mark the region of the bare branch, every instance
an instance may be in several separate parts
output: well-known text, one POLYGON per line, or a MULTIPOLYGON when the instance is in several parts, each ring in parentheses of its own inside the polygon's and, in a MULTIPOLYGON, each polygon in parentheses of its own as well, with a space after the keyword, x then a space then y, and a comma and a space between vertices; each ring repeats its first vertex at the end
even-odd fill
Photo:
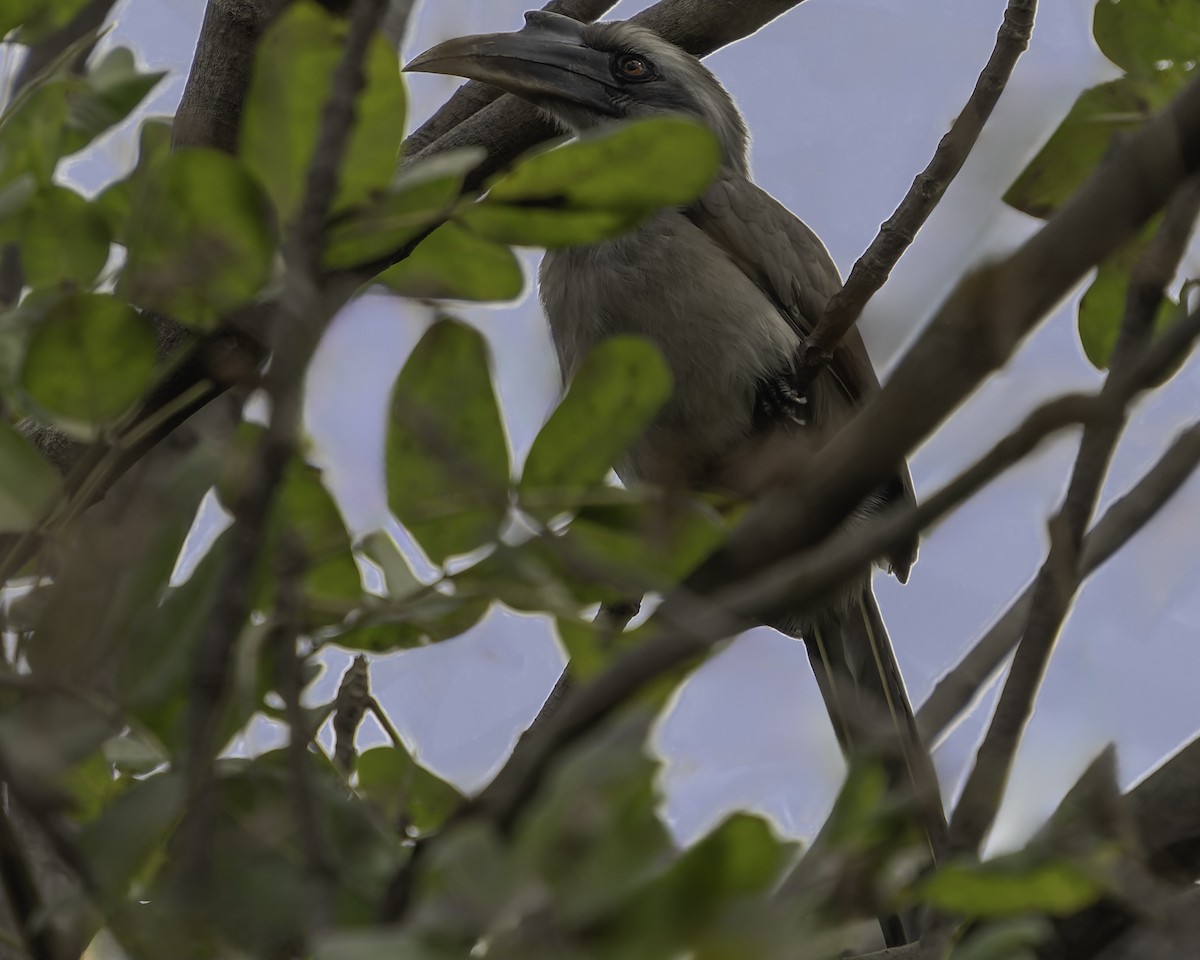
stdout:
POLYGON ((867 302, 881 287, 964 164, 999 99, 1021 54, 1027 49, 1034 22, 1036 0, 1009 0, 991 57, 981 73, 967 103, 937 147, 931 162, 915 179, 904 199, 854 266, 843 288, 829 301, 820 320, 800 348, 796 388, 803 391, 831 359, 834 348, 859 317, 867 302))
POLYGON ((1003 261, 967 277, 952 294, 876 396, 811 459, 800 485, 767 497, 725 547, 706 562, 688 582, 691 593, 711 593, 723 584, 740 581, 827 536, 862 500, 881 485, 910 450, 933 431, 984 378, 1007 361, 1024 338, 1089 269, 1128 240, 1200 164, 1200 80, 1193 80, 1168 107, 1127 139, 1038 233, 1003 261))
POLYGON ((335 697, 332 722, 335 739, 333 761, 336 767, 348 776, 352 772, 354 764, 356 735, 367 710, 375 702, 370 692, 368 665, 364 655, 357 655, 344 674, 335 697))
MULTIPOLYGON (((1082 538, 1099 497, 1110 459, 1127 420, 1127 406, 1122 404, 1086 425, 1064 502, 1050 524, 1051 546, 1034 586, 1027 625, 989 727, 950 823, 950 847, 960 852, 975 851, 990 830, 1001 803, 1013 757, 1031 713, 1055 643, 1082 578, 1079 561, 1082 538)), ((1200 181, 1193 179, 1183 185, 1167 210, 1164 222, 1136 266, 1102 398, 1120 392, 1126 371, 1134 365, 1152 336, 1155 318, 1166 287, 1177 269, 1200 208, 1200 181)))

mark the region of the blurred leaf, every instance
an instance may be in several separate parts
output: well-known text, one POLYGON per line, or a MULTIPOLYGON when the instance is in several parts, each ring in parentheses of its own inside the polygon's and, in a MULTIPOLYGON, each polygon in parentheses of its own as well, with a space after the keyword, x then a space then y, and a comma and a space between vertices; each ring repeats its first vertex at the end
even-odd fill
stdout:
POLYGON ((12 427, 0 420, 0 532, 18 532, 28 529, 36 523, 58 495, 61 482, 57 471, 12 427))
POLYGON ((218 150, 193 149, 174 152, 151 170, 136 193, 128 239, 129 253, 120 288, 139 306, 162 311, 192 326, 210 328, 222 313, 253 298, 269 278, 275 254, 276 239, 266 196, 241 164, 218 150))
POLYGON ((358 790, 382 809, 390 822, 403 818, 420 834, 435 831, 464 800, 457 789, 414 761, 408 753, 396 747, 380 747, 368 750, 359 755, 357 762, 358 790))
POLYGON ((314 960, 456 960, 461 954, 449 947, 440 947, 422 942, 414 936, 404 931, 384 928, 333 931, 320 937, 315 946, 313 954, 314 960))
POLYGON ((72 813, 81 823, 92 820, 101 814, 132 782, 129 778, 117 778, 114 774, 112 765, 103 752, 97 751, 71 769, 65 781, 65 786, 73 798, 72 813))
POLYGON ((0 10, 0 38, 15 28, 21 28, 17 38, 22 43, 33 43, 62 27, 84 6, 87 0, 7 0, 0 10))
POLYGON ((68 127, 69 131, 68 152, 77 152, 90 143, 97 137, 122 121, 134 110, 167 73, 165 71, 145 73, 138 72, 134 55, 128 48, 117 47, 108 51, 88 68, 85 87, 74 89, 68 96, 68 127))
POLYGON ((386 596, 392 599, 399 600, 422 588, 420 583, 392 535, 387 530, 376 530, 361 538, 355 546, 356 550, 378 568, 383 576, 386 596))
POLYGON ((129 235, 129 222, 133 212, 135 191, 150 180, 152 171, 169 155, 172 135, 172 123, 169 119, 151 118, 143 122, 139 129, 139 151, 136 167, 127 177, 113 182, 106 186, 95 199, 94 206, 106 220, 117 242, 127 246, 129 235))
POLYGON ((173 772, 133 782, 99 817, 86 824, 79 839, 80 851, 91 866, 100 889, 111 899, 123 898, 142 868, 162 844, 182 813, 185 793, 182 778, 173 772))
POLYGON ((351 549, 351 541, 339 509, 323 483, 321 470, 295 459, 288 469, 277 503, 281 522, 297 536, 307 561, 304 581, 306 593, 316 602, 355 602, 363 595, 361 577, 351 549))
POLYGON ((64 69, 48 73, 32 86, 21 91, 0 118, 0 184, 28 172, 43 184, 49 184, 59 159, 82 150, 99 136, 124 119, 145 97, 165 74, 161 73, 142 74, 137 71, 132 54, 125 48, 114 48, 90 67, 85 75, 77 76, 64 69))
POLYGON ((43 186, 31 198, 21 211, 0 227, 0 239, 19 244, 22 268, 26 282, 35 289, 63 284, 85 289, 90 287, 108 260, 111 237, 107 223, 99 211, 83 197, 71 190, 57 186, 43 186))
POLYGON ((543 519, 574 508, 588 489, 601 484, 616 461, 639 438, 670 395, 673 386, 670 371, 658 350, 646 339, 630 336, 607 337, 587 356, 575 374, 565 396, 537 436, 526 459, 519 489, 522 508, 543 519))
POLYGON ((21 213, 38 189, 37 182, 31 174, 23 173, 0 187, 0 229, 6 229, 2 223, 9 218, 21 213))
POLYGON ((450 212, 461 191, 463 178, 480 161, 482 150, 467 147, 410 166, 395 177, 386 193, 374 196, 366 205, 355 209, 333 223, 328 233, 324 263, 329 269, 343 269, 376 260, 397 249, 450 212))
POLYGON ((1096 4, 1093 27, 1094 37, 1102 52, 1117 65, 1130 72, 1151 75, 1167 67, 1195 61, 1200 50, 1200 7, 1192 0, 1101 0, 1096 4))
MULTIPOLYGON (((299 209, 323 111, 330 95, 334 72, 341 58, 348 24, 309 0, 290 4, 268 28, 259 43, 240 130, 240 153, 269 192, 283 223, 291 222, 299 209)), ((386 188, 394 173, 405 123, 405 97, 396 53, 381 35, 375 35, 364 63, 366 86, 355 100, 355 121, 339 175, 339 186, 334 211, 361 204, 386 188)))
MULTIPOLYGON (((1125 314, 1130 271, 1145 246, 1138 242, 1102 263, 1088 288, 1080 299, 1077 318, 1079 337, 1086 356, 1093 366, 1101 370, 1107 369, 1125 314)), ((1163 297, 1155 321, 1155 333, 1161 332, 1178 316, 1179 304, 1169 297, 1163 297)))
POLYGON ((468 301, 495 301, 516 299, 523 289, 524 279, 519 262, 509 247, 483 239, 451 221, 440 226, 424 239, 408 257, 377 276, 374 281, 403 296, 433 299, 441 298, 468 301))
POLYGON ((1022 917, 1011 920, 1000 921, 977 927, 955 946, 951 954, 951 960, 1032 960, 1037 956, 1033 949, 1046 941, 1053 935, 1053 927, 1046 919, 1039 917, 1022 917))
POLYGON ((596 921, 668 867, 673 859, 673 845, 656 812, 657 800, 653 784, 657 764, 645 755, 644 746, 651 714, 640 710, 625 715, 616 725, 606 725, 562 761, 539 796, 521 818, 517 828, 516 851, 518 869, 539 875, 553 900, 555 916, 574 928, 596 921))
POLYGON ((918 886, 920 900, 940 910, 968 917, 1000 917, 1026 913, 1040 913, 1052 916, 1064 916, 1078 911, 1098 900, 1106 890, 1106 885, 1094 872, 1066 859, 1049 859, 1022 852, 975 864, 944 864, 918 886))
POLYGON ((435 562, 440 563, 452 555, 466 553, 494 540, 508 509, 509 461, 507 442, 491 380, 487 347, 480 333, 457 321, 442 319, 430 327, 409 357, 392 390, 386 452, 388 498, 391 509, 435 562))
POLYGON ((102 751, 104 757, 120 773, 135 775, 143 775, 168 762, 171 758, 151 739, 131 730, 105 741, 102 751))
POLYGON ((1108 151, 1113 135, 1134 130, 1170 101, 1186 79, 1183 70, 1174 69, 1155 73, 1151 76, 1126 76, 1084 91, 1050 139, 1009 188, 1004 197, 1005 203, 1036 218, 1047 218, 1085 181, 1108 151))
POLYGON ((103 294, 75 294, 62 299, 50 308, 35 329, 28 345, 21 374, 21 385, 36 404, 68 422, 96 427, 115 419, 135 402, 150 384, 154 374, 157 343, 154 331, 146 320, 119 299, 103 294))
POLYGON ((514 169, 490 181, 484 200, 460 207, 458 215, 472 230, 489 239, 512 244, 551 247, 585 244, 615 236, 631 228, 657 208, 686 205, 700 195, 716 174, 722 154, 714 135, 699 123, 674 116, 626 123, 548 150, 538 150, 518 161, 514 169))
POLYGON ((191 675, 197 648, 212 616, 218 598, 230 536, 224 533, 210 548, 186 581, 169 589, 160 602, 142 607, 127 635, 125 656, 119 658, 117 674, 117 696, 123 707, 172 752, 180 751, 185 742, 185 715, 188 705, 191 675))
POLYGON ((460 635, 478 624, 490 609, 491 603, 489 597, 469 595, 450 595, 430 590, 392 606, 386 606, 370 612, 335 635, 334 642, 347 649, 378 653, 387 653, 440 641, 460 635))

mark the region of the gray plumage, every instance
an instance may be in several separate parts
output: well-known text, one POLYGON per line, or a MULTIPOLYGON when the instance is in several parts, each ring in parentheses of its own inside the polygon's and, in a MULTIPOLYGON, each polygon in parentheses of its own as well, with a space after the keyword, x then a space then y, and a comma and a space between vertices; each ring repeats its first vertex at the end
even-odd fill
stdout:
MULTIPOLYGON (((767 433, 780 432, 815 447, 879 387, 860 335, 852 329, 808 390, 805 405, 787 391, 799 345, 841 283, 835 264, 814 232, 749 179, 746 124, 726 90, 697 59, 642 28, 622 23, 583 25, 553 14, 531 13, 522 32, 450 41, 420 56, 409 68, 460 74, 496 84, 529 100, 570 131, 582 132, 617 119, 684 113, 712 129, 724 151, 721 172, 702 197, 686 209, 661 210, 633 232, 604 243, 546 253, 540 272, 540 295, 564 377, 567 381, 591 349, 606 336, 628 332, 648 337, 659 347, 675 377, 675 392, 653 424, 617 468, 623 481, 700 489, 730 483, 727 467, 767 433)), ((891 715, 904 756, 893 765, 894 779, 914 782, 918 792, 934 781, 921 752, 907 697, 865 572, 861 580, 816 609, 799 610, 772 625, 806 640, 837 735, 847 751, 854 747, 862 716, 891 715)), ((901 464, 894 478, 859 508, 858 519, 914 496, 907 468, 901 464)), ((915 541, 884 559, 903 581, 917 552, 915 541)), ((930 823, 931 844, 942 826, 930 823)))

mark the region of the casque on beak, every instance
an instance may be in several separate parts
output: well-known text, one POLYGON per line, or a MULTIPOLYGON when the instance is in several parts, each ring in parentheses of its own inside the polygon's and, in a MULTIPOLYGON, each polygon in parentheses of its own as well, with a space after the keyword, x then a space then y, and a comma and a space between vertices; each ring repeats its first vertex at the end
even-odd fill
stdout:
POLYGON ((536 10, 525 15, 526 26, 519 32, 467 36, 446 41, 419 55, 404 67, 404 71, 436 73, 459 76, 491 84, 537 104, 558 100, 565 101, 605 115, 612 115, 613 111, 607 89, 612 83, 609 54, 589 48, 583 41, 583 24, 568 17, 536 10))

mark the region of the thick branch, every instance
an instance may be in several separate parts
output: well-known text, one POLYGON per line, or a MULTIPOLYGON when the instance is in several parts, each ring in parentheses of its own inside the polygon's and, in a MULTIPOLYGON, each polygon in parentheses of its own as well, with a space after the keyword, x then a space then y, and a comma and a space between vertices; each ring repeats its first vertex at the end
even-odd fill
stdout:
POLYGON ((801 347, 796 389, 804 390, 832 357, 833 350, 859 317, 867 302, 880 288, 965 163, 1001 95, 1021 54, 1027 49, 1034 22, 1036 0, 1009 0, 991 57, 981 73, 967 103, 941 141, 929 165, 915 179, 904 199, 854 266, 843 288, 829 301, 819 322, 801 347))

